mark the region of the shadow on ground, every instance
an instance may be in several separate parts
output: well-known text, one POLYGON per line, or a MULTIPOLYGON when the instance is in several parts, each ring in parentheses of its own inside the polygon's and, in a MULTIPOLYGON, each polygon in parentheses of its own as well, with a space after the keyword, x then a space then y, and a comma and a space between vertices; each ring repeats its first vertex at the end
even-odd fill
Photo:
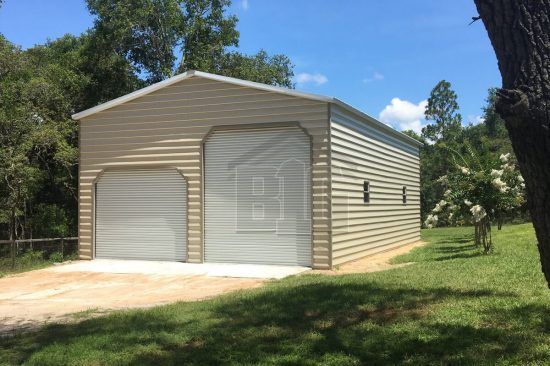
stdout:
POLYGON ((533 236, 515 237, 499 242, 501 250, 499 256, 482 256, 468 260, 454 260, 478 255, 479 250, 471 244, 471 235, 462 235, 467 229, 432 233, 432 244, 409 253, 403 258, 418 262, 410 266, 378 273, 336 276, 304 275, 275 282, 257 290, 240 292, 201 302, 173 304, 144 311, 121 312, 75 324, 47 326, 40 331, 0 340, 0 362, 45 365, 73 364, 176 365, 300 365, 475 364, 547 364, 550 357, 550 305, 545 284, 538 267, 536 247, 529 244, 533 236))
MULTIPOLYGON (((160 308, 153 312, 137 311, 84 321, 80 324, 49 326, 39 332, 0 341, 1 347, 8 349, 15 364, 30 360, 37 364, 58 364, 81 359, 85 363, 103 364, 116 362, 139 365, 175 364, 198 365, 241 364, 391 364, 406 362, 423 363, 475 363, 483 352, 485 360, 497 360, 504 356, 512 356, 521 350, 524 354, 537 345, 534 340, 498 326, 459 325, 455 322, 430 319, 431 310, 443 302, 453 301, 458 304, 466 300, 494 297, 506 299, 515 296, 505 292, 481 291, 462 291, 443 288, 425 290, 381 287, 351 275, 335 279, 318 276, 306 276, 305 283, 270 286, 266 289, 212 301, 201 308, 196 304, 176 304, 160 308), (93 349, 98 353, 77 354, 82 347, 93 349)), ((527 316, 545 319, 544 327, 548 328, 549 320, 546 307, 535 309, 517 309, 503 316, 525 321, 527 316)))

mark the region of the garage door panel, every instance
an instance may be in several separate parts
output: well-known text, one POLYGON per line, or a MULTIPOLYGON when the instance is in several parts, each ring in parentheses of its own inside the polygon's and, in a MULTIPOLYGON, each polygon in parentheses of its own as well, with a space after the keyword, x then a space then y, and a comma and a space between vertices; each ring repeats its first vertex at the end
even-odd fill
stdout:
POLYGON ((217 132, 210 136, 205 145, 205 261, 210 262, 277 264, 311 266, 311 203, 310 140, 304 132, 297 128, 280 129, 251 130, 224 132, 217 132))
POLYGON ((185 179, 174 169, 146 169, 148 170, 107 171, 99 180, 96 187, 96 258, 106 258, 181 261, 186 259, 187 194, 185 179))

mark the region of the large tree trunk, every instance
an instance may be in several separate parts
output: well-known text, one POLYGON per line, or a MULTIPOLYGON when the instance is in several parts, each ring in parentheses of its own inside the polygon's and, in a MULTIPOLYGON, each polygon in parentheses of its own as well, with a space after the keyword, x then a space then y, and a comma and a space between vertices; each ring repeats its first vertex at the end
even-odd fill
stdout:
POLYGON ((526 185, 528 204, 536 232, 543 272, 550 287, 550 109, 550 0, 474 0, 481 18, 486 28, 497 57, 502 79, 502 89, 497 93, 496 110, 505 121, 526 185))

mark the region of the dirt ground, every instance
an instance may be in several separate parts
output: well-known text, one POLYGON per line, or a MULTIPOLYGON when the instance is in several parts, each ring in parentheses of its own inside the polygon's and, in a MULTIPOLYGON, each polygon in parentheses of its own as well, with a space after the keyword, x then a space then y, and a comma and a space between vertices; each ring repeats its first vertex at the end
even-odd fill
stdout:
POLYGON ((45 323, 70 321, 82 316, 79 312, 86 312, 85 316, 91 316, 95 314, 117 309, 147 307, 179 301, 191 301, 204 299, 232 291, 260 286, 265 280, 260 279, 240 278, 208 277, 204 276, 124 274, 83 272, 60 273, 49 268, 7 277, 0 278, 0 335, 18 330, 34 328, 45 323))
POLYGON ((308 273, 319 273, 329 275, 335 275, 355 273, 365 273, 381 271, 408 265, 411 263, 390 264, 390 260, 395 257, 409 252, 414 248, 424 245, 424 242, 419 241, 387 251, 382 252, 354 261, 346 263, 331 271, 311 271, 308 273))
MULTIPOLYGON (((46 323, 72 321, 118 309, 147 307, 179 301, 190 301, 201 300, 236 290, 260 287, 266 279, 218 277, 199 275, 164 275, 132 273, 64 272, 51 267, 6 277, 0 279, 0 336, 38 327, 46 323)), ((391 265, 389 259, 405 253, 424 243, 418 242, 342 265, 337 269, 330 271, 310 271, 306 272, 332 275, 381 271, 402 266, 407 264, 391 265)))

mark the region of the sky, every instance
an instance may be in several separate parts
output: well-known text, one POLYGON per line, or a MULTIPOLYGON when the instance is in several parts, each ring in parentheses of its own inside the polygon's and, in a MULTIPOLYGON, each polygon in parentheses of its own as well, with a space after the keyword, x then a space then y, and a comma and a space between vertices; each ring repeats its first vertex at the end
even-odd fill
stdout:
MULTIPOLYGON (((229 12, 238 15, 240 38, 239 51, 252 54, 264 49, 271 54, 281 53, 289 56, 294 65, 296 89, 309 92, 336 97, 400 130, 409 129, 419 131, 426 122, 423 117, 426 101, 432 88, 442 79, 449 81, 457 94, 464 124, 480 122, 488 88, 500 86, 501 80, 493 50, 481 21, 469 25, 472 16, 478 15, 472 0, 337 0, 234 0, 229 12)), ((25 48, 59 37, 66 33, 79 34, 92 26, 93 19, 88 12, 84 0, 6 0, 0 11, 0 31, 8 40, 25 48)))

